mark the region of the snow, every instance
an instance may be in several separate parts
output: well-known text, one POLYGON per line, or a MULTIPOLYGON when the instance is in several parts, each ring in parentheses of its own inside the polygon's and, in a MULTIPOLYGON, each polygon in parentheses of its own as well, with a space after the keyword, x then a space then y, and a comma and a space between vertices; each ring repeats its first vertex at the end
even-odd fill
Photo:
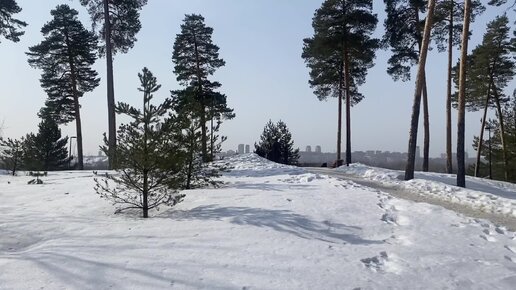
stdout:
POLYGON ((405 172, 372 167, 361 164, 351 164, 349 167, 345 166, 340 167, 336 170, 350 175, 380 182, 389 185, 394 185, 400 188, 421 194, 444 200, 445 201, 465 205, 486 212, 516 217, 516 184, 466 176, 466 189, 455 186, 456 182, 456 175, 424 172, 415 172, 415 179, 408 181, 403 181, 405 172))
MULTIPOLYGON (((251 153, 222 161, 235 168, 221 178, 225 183, 221 188, 189 190, 184 202, 175 207, 152 213, 152 218, 144 220, 133 214, 113 214, 114 210, 109 203, 99 198, 93 190, 93 174, 89 172, 50 172, 42 185, 28 185, 29 176, 0 176, 0 270, 0 289, 298 289, 513 289, 516 282, 516 234, 487 221, 469 218, 437 206, 394 198, 386 193, 348 181, 319 174, 306 173, 303 169, 274 164, 251 153)), ((396 172, 385 171, 383 180, 397 183, 396 172)), ((426 185, 436 188, 448 185, 426 180, 426 185)), ((500 185, 485 183, 494 193, 500 185)), ((381 178, 376 174, 370 173, 371 178, 381 178)), ((366 171, 357 167, 355 173, 366 171)))

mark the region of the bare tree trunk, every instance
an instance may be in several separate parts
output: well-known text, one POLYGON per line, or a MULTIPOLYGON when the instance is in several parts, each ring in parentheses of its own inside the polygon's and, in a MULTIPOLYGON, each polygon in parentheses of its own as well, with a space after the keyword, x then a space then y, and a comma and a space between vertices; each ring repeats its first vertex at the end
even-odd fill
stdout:
POLYGON ((206 114, 206 107, 204 95, 203 91, 202 80, 200 65, 200 59, 198 45, 195 33, 194 35, 194 47, 196 60, 196 64, 198 87, 198 97, 200 104, 200 110, 201 134, 202 134, 201 139, 202 145, 201 143, 202 158, 203 162, 209 162, 208 154, 207 141, 206 114))
POLYGON ((465 177, 466 173, 465 162, 465 106, 466 98, 465 93, 466 71, 466 66, 468 47, 470 21, 471 7, 471 0, 465 0, 464 13, 464 19, 462 36, 459 81, 458 111, 458 120, 457 124, 458 128, 457 133, 457 164, 458 168, 457 177, 457 186, 466 187, 466 182, 465 177))
POLYGON ((148 218, 148 176, 148 172, 145 170, 143 173, 143 201, 142 205, 143 209, 143 218, 148 218))
POLYGON ((104 0, 105 33, 106 54, 107 72, 107 91, 108 113, 108 133, 109 169, 116 169, 116 120, 115 107, 114 86, 113 63, 112 49, 111 36, 111 27, 109 11, 109 7, 108 0, 104 0))
POLYGON ((351 157, 351 107, 350 78, 349 55, 348 49, 346 48, 344 61, 345 61, 344 67, 345 79, 346 101, 346 165, 348 166, 352 162, 351 157))
POLYGON ((415 156, 417 140, 418 123, 420 111, 422 90, 424 83, 425 68, 432 25, 432 20, 435 8, 435 0, 429 0, 428 5, 428 12, 425 25, 422 42, 422 47, 420 51, 419 62, 416 80, 416 86, 412 110, 410 133, 409 135, 408 158, 405 173, 405 180, 410 180, 414 178, 415 156))
POLYGON ((447 85, 446 108, 446 170, 450 175, 453 171, 452 152, 452 120, 451 122, 452 114, 452 77, 453 55, 453 15, 454 1, 451 1, 450 18, 449 28, 448 49, 448 68, 447 85))
POLYGON ((65 31, 65 39, 67 47, 68 55, 68 60, 70 68, 74 106, 75 115, 76 131, 78 158, 77 169, 82 170, 84 169, 83 156, 82 125, 80 111, 79 96, 77 81, 77 72, 75 68, 74 58, 70 49, 71 45, 69 41, 68 33, 69 32, 65 31))
POLYGON ((430 135, 429 115, 428 100, 428 96, 426 78, 426 73, 425 71, 423 78, 423 100, 424 122, 424 138, 423 159, 422 171, 427 172, 429 171, 429 157, 430 135))
MULTIPOLYGON (((485 104, 483 116, 481 124, 478 146, 477 147, 477 153, 475 167, 475 172, 474 177, 479 177, 480 168, 481 150, 482 152, 483 142, 484 132, 486 123, 487 113, 489 105, 490 97, 490 89, 489 87, 488 92, 485 104)), ((490 83, 489 86, 490 88, 490 83)))
POLYGON ((504 164, 504 180, 507 181, 508 179, 508 160, 505 136, 505 128, 503 114, 501 106, 499 97, 496 91, 496 89, 493 85, 493 94, 494 96, 497 109, 498 116, 500 129, 500 135, 502 147, 502 152, 504 164))
POLYGON ((338 109, 338 118, 337 139, 337 161, 336 165, 338 166, 340 165, 341 155, 342 124, 342 109, 343 87, 343 74, 344 76, 343 69, 344 64, 341 64, 340 73, 339 84, 339 88, 338 109))

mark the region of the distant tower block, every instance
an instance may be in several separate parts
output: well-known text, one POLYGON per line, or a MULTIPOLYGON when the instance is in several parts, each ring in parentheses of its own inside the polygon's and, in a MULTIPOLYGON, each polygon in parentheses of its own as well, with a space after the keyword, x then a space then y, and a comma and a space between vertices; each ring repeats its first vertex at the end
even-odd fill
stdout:
POLYGON ((250 153, 250 145, 245 145, 245 153, 250 153))
POLYGON ((238 147, 238 154, 244 154, 244 144, 239 144, 238 147))
POLYGON ((416 146, 415 158, 418 159, 422 158, 421 157, 420 151, 420 147, 418 146, 416 146))
POLYGON ((312 150, 311 146, 307 146, 306 148, 306 152, 312 152, 312 150))
POLYGON ((321 146, 317 145, 315 148, 315 152, 317 153, 321 153, 321 146))

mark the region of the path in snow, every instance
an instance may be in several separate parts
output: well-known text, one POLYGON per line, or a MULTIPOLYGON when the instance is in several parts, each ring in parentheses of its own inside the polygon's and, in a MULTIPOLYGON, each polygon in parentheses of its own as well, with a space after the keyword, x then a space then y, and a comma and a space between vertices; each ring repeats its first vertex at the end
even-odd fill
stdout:
POLYGON ((516 231, 516 218, 510 216, 482 211, 463 204, 451 203, 443 199, 437 198, 431 196, 416 192, 409 191, 395 184, 387 184, 380 181, 375 181, 366 179, 340 171, 328 168, 304 168, 309 172, 319 174, 324 174, 335 177, 348 179, 358 184, 388 193, 395 197, 418 202, 422 202, 440 206, 445 208, 462 214, 469 217, 475 218, 486 219, 496 224, 504 226, 511 231, 516 231))

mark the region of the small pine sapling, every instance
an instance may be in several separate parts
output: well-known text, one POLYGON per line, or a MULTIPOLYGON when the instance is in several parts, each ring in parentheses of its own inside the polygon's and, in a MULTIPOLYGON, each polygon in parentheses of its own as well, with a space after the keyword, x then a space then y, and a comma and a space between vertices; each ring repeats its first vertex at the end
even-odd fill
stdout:
MULTIPOLYGON (((183 182, 181 171, 184 167, 185 154, 176 127, 175 118, 166 116, 173 103, 168 99, 158 106, 152 105, 153 94, 161 88, 156 79, 148 69, 144 68, 139 77, 141 84, 139 91, 143 92, 143 111, 124 103, 119 102, 116 108, 117 113, 126 115, 133 119, 129 124, 122 124, 119 128, 117 136, 118 143, 116 152, 119 169, 116 174, 108 174, 104 180, 95 179, 96 184, 95 189, 100 196, 109 200, 118 207, 117 212, 129 209, 142 209, 143 217, 147 219, 149 210, 158 209, 160 205, 173 206, 182 201, 185 195, 178 192, 183 182), (113 181, 116 185, 112 186, 113 181)), ((105 146, 101 149, 109 155, 109 142, 105 136, 105 146)))
POLYGON ((4 139, 0 138, 0 161, 6 169, 10 171, 12 176, 16 176, 16 171, 21 167, 23 154, 23 137, 21 140, 11 139, 12 138, 4 139))

